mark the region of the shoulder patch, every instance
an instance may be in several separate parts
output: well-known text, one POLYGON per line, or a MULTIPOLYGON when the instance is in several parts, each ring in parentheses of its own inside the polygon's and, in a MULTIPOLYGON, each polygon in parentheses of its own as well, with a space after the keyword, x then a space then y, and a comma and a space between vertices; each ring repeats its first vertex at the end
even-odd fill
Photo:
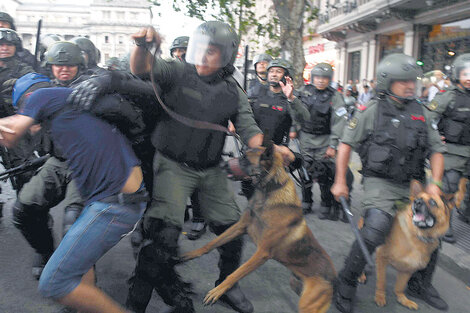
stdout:
POLYGON ((356 128, 358 121, 356 117, 352 117, 348 124, 348 129, 351 129, 352 130, 356 128))
POLYGON ((436 110, 438 106, 438 102, 436 100, 432 100, 429 104, 426 105, 427 108, 432 111, 436 110))

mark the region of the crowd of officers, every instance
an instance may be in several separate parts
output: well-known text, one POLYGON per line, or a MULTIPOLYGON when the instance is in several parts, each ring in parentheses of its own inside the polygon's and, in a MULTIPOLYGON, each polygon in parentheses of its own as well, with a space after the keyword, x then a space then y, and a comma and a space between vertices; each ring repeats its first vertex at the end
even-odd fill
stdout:
MULTIPOLYGON (((456 193, 460 177, 470 176, 470 53, 458 56, 451 67, 454 86, 439 93, 432 102, 425 105, 416 100, 416 83, 421 74, 414 58, 403 54, 392 54, 382 59, 377 68, 377 82, 373 100, 357 107, 351 115, 342 95, 332 87, 333 69, 328 63, 319 63, 311 70, 311 83, 294 90, 293 82, 294 70, 289 61, 264 54, 254 56, 253 63, 256 75, 245 94, 234 76, 234 62, 238 46, 238 36, 226 23, 206 22, 199 26, 191 38, 183 36, 175 39, 170 48, 171 59, 152 58, 148 46, 160 44, 160 36, 151 27, 133 35, 136 45, 128 60, 129 70, 143 80, 129 74, 119 74, 113 62, 107 70, 98 66, 99 51, 88 38, 80 37, 65 42, 57 35, 44 36, 40 67, 22 46, 12 18, 0 11, 0 117, 10 116, 18 110, 12 91, 17 79, 28 73, 39 72, 50 76, 55 86, 76 88, 75 100, 83 109, 93 106, 98 97, 110 107, 124 107, 123 103, 134 103, 143 99, 130 97, 131 89, 150 96, 154 90, 148 81, 151 74, 155 78, 164 101, 173 111, 190 119, 207 121, 227 127, 230 123, 248 147, 260 146, 264 136, 269 136, 286 162, 305 169, 302 181, 302 208, 305 214, 313 213, 312 182, 317 182, 321 193, 321 201, 318 214, 320 219, 348 221, 339 202, 340 195, 349 199, 353 183, 353 175, 347 164, 354 149, 361 157, 364 192, 362 200, 364 223, 361 233, 370 252, 383 243, 390 229, 395 212, 408 203, 410 179, 425 181, 425 161, 430 160, 431 175, 426 191, 438 195, 456 193), (299 143, 300 154, 288 149, 289 141, 299 143), (205 54, 197 50, 205 43, 205 54)), ((217 131, 192 128, 171 117, 151 100, 155 113, 144 117, 146 133, 133 146, 141 160, 145 183, 152 196, 143 219, 131 237, 137 262, 130 284, 126 307, 134 312, 144 312, 154 289, 177 312, 195 312, 188 287, 174 270, 178 259, 178 239, 187 216, 187 202, 191 198, 192 218, 188 238, 195 241, 208 228, 218 236, 238 220, 240 211, 228 186, 226 174, 219 168, 226 135, 217 131)), ((64 235, 81 213, 83 202, 64 155, 44 127, 22 138, 14 148, 2 148, 1 155, 5 167, 15 167, 39 154, 49 153, 51 157, 38 172, 15 177, 11 182, 19 195, 13 209, 14 223, 35 250, 36 256, 33 262, 33 274, 38 280, 54 249, 49 210, 61 201, 65 203, 63 230, 64 235)), ((355 241, 339 275, 334 301, 340 312, 352 312, 358 277, 367 262, 355 241)), ((437 249, 426 268, 414 274, 407 285, 410 295, 420 298, 438 309, 447 310, 447 305, 431 283, 438 256, 437 249)), ((243 241, 239 238, 219 248, 220 256, 218 285, 239 266, 243 241)), ((221 298, 238 312, 253 312, 253 307, 237 284, 221 298)), ((249 199, 257 187, 248 179, 242 182, 242 192, 249 199)), ((462 212, 464 219, 470 219, 470 199, 467 195, 462 212)), ((446 238, 455 242, 451 230, 446 238)))

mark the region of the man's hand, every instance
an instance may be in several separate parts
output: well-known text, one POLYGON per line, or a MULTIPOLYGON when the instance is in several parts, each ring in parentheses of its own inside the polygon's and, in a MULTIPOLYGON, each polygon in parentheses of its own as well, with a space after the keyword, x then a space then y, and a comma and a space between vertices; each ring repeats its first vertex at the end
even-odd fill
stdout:
POLYGON ((80 110, 89 111, 94 103, 97 97, 106 93, 111 90, 111 73, 100 76, 92 77, 76 86, 67 99, 67 103, 71 104, 75 107, 80 110))
POLYGON ((332 148, 333 147, 328 147, 325 153, 325 158, 329 158, 334 159, 336 155, 336 149, 332 148))
POLYGON ((330 190, 334 197, 336 201, 340 202, 340 197, 343 196, 347 199, 349 198, 349 189, 346 184, 342 184, 334 183, 331 188, 330 190))
POLYGON ((3 140, 4 138, 2 134, 3 133, 15 134, 15 131, 11 129, 10 128, 3 125, 1 125, 1 118, 0 121, 0 140, 3 140))
POLYGON ((284 84, 281 80, 279 83, 284 94, 287 98, 289 101, 293 101, 295 98, 293 95, 293 93, 294 87, 292 79, 288 76, 285 76, 286 82, 286 84, 284 84))
POLYGON ((295 160, 295 156, 291 150, 287 147, 282 145, 274 145, 275 151, 280 153, 282 155, 283 159, 284 166, 288 166, 289 164, 295 160))
POLYGON ((148 48, 153 42, 157 48, 157 50, 160 46, 161 42, 161 38, 157 31, 152 27, 146 27, 148 28, 143 28, 136 33, 132 34, 131 37, 134 41, 137 46, 142 47, 146 47, 148 48))
POLYGON ((443 194, 441 189, 440 188, 440 187, 433 183, 431 183, 426 186, 426 193, 427 193, 432 196, 436 196, 440 197, 443 194))

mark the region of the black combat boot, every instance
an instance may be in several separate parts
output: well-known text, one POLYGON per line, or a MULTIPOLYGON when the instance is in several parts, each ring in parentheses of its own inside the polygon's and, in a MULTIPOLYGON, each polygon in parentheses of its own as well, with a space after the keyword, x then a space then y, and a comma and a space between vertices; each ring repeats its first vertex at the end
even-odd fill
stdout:
POLYGON ((422 270, 415 272, 412 276, 408 282, 408 287, 406 292, 409 296, 420 299, 424 301, 431 306, 439 310, 446 311, 448 310, 448 304, 440 296, 436 289, 431 284, 433 274, 435 270, 437 264, 438 254, 438 248, 432 254, 429 262, 427 266, 422 270))
POLYGON ((136 267, 132 278, 129 280, 130 286, 128 297, 126 303, 126 307, 136 313, 144 313, 152 294, 153 288, 167 305, 174 307, 172 312, 179 313, 195 313, 192 301, 189 297, 191 293, 190 288, 190 284, 183 282, 176 272, 174 267, 178 261, 177 241, 182 228, 166 222, 160 219, 148 218, 144 220, 144 240, 138 255, 136 267))
MULTIPOLYGON (((345 265, 339 274, 334 287, 334 301, 338 310, 344 313, 349 313, 353 312, 353 306, 359 277, 363 271, 366 264, 366 260, 360 247, 357 241, 355 241, 348 256, 345 261, 345 265)), ((379 209, 374 208, 366 211, 364 215, 364 225, 360 232, 369 253, 372 254, 378 246, 384 243, 386 237, 390 231, 393 221, 393 217, 388 213, 379 209)))
POLYGON ((335 282, 334 295, 334 302, 336 307, 340 312, 347 313, 353 312, 353 308, 357 285, 358 283, 358 278, 363 271, 366 264, 366 261, 357 241, 355 241, 347 258, 343 270, 339 273, 337 281, 335 282))
MULTIPOLYGON (((239 266, 241 261, 241 255, 243 244, 242 238, 238 238, 218 248, 220 255, 218 266, 220 270, 219 279, 215 282, 215 286, 219 285, 220 283, 224 281, 226 277, 236 270, 239 266)), ((237 283, 220 298, 220 301, 224 302, 237 312, 244 313, 252 313, 254 309, 252 304, 246 297, 237 283)), ((232 225, 225 225, 217 226, 211 225, 211 230, 217 235, 221 234, 232 225)))
POLYGON ((13 223, 16 228, 19 229, 24 237, 35 251, 36 253, 33 258, 32 271, 33 278, 39 279, 40 276, 48 260, 54 251, 54 243, 52 233, 52 228, 53 222, 52 218, 47 211, 36 205, 24 205, 17 200, 13 207, 13 223))

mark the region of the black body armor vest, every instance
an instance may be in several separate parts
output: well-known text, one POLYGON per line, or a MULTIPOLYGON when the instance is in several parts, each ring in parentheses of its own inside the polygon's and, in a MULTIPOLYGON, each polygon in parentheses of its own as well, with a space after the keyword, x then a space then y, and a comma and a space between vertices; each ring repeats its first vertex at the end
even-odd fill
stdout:
POLYGON ((269 86, 268 85, 264 85, 257 79, 255 79, 251 81, 249 87, 247 91, 247 95, 248 97, 251 101, 258 97, 262 92, 264 92, 269 89, 269 86))
MULTIPOLYGON (((193 65, 187 64, 179 75, 171 89, 163 95, 164 102, 175 112, 188 118, 217 124, 227 127, 229 119, 234 119, 238 112, 239 95, 236 82, 232 78, 218 79, 208 84, 199 77, 193 65)), ((164 111, 152 136, 152 141, 157 150, 167 157, 195 169, 203 169, 215 166, 220 162, 225 139, 225 132, 194 128, 187 126, 172 118, 164 111)))
POLYGON ((470 145, 470 95, 467 93, 459 92, 455 92, 456 96, 455 103, 451 103, 443 114, 438 126, 439 131, 446 138, 446 142, 462 145, 470 145))
POLYGON ((420 180, 424 179, 424 164, 426 155, 427 131, 422 105, 416 101, 407 104, 403 110, 398 109, 395 105, 389 103, 385 100, 379 100, 377 112, 377 116, 373 132, 360 147, 358 151, 361 158, 363 168, 362 175, 389 179, 398 183, 407 183, 412 179, 416 179, 420 180))
POLYGON ((287 141, 290 128, 292 124, 292 120, 288 111, 288 101, 282 93, 278 94, 273 93, 269 89, 264 88, 252 104, 255 120, 261 130, 270 136, 275 144, 279 145, 287 141))
POLYGON ((333 111, 332 106, 332 99, 335 91, 330 87, 324 90, 320 91, 312 85, 308 85, 302 95, 301 100, 306 104, 310 114, 310 121, 303 121, 302 126, 302 131, 315 135, 327 135, 331 133, 331 127, 330 123, 331 119, 331 115, 333 111))

